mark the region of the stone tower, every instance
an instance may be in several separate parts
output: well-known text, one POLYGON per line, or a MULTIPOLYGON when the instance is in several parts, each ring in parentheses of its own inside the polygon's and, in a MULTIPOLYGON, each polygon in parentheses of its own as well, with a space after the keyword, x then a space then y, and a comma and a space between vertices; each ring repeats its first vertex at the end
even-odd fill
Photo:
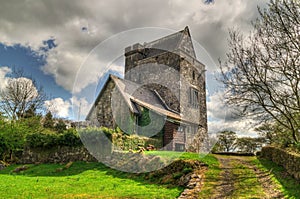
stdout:
POLYGON ((205 77, 205 66, 197 60, 189 29, 186 27, 185 29, 154 41, 142 44, 137 43, 125 49, 125 79, 119 78, 113 75, 110 75, 95 101, 94 105, 85 119, 95 126, 103 126, 111 128, 118 126, 121 130, 127 134, 134 134, 158 140, 161 143, 159 148, 163 150, 190 151, 199 151, 207 135, 207 121, 206 100, 205 77))
POLYGON ((178 113, 187 121, 188 121, 192 124, 187 127, 191 131, 196 131, 197 127, 203 127, 207 133, 206 95, 205 82, 205 66, 197 60, 190 33, 188 27, 185 27, 185 29, 175 33, 151 42, 142 44, 138 43, 128 47, 125 50, 125 79, 135 82, 144 86, 156 93, 164 102, 169 110, 173 112, 178 113))

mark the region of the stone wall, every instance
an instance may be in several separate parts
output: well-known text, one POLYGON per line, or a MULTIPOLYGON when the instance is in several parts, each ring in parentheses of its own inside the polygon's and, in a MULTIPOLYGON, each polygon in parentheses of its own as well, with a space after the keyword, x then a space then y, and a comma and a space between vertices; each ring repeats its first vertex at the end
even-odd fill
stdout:
POLYGON ((291 153, 279 148, 271 146, 267 146, 262 148, 261 155, 262 157, 272 161, 273 162, 279 165, 284 167, 290 175, 299 180, 300 180, 300 154, 291 153))
POLYGON ((89 152, 84 146, 80 147, 69 147, 63 146, 65 147, 60 147, 49 149, 35 149, 25 148, 23 152, 17 163, 22 164, 27 164, 46 163, 64 163, 78 161, 84 161, 93 162, 97 161, 89 152))
POLYGON ((111 92, 114 90, 115 86, 114 82, 109 79, 108 81, 109 81, 102 90, 97 100, 96 101, 97 104, 95 104, 92 111, 91 112, 89 116, 88 114, 87 120, 90 121, 92 126, 104 126, 109 128, 113 128, 115 127, 111 105, 111 92))

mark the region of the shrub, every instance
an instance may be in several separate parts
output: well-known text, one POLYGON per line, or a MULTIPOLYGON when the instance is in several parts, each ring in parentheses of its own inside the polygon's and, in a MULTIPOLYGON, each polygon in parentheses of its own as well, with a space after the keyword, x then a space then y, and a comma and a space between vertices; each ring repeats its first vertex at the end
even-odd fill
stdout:
POLYGON ((50 133, 48 132, 36 133, 30 134, 26 136, 26 145, 31 148, 50 148, 60 146, 81 146, 82 144, 78 134, 75 129, 70 129, 65 131, 61 134, 50 133))

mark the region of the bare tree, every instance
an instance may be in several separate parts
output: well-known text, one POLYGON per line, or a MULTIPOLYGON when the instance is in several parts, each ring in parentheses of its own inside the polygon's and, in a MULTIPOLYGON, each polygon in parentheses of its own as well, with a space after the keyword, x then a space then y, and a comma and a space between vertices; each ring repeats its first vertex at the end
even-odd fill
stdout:
POLYGON ((35 81, 31 79, 23 77, 23 72, 15 72, 15 78, 9 78, 7 83, 5 87, 0 91, 0 110, 8 117, 13 120, 17 120, 24 117, 26 112, 30 109, 38 110, 42 107, 45 99, 45 95, 43 92, 42 88, 37 88, 35 81))
POLYGON ((238 113, 243 116, 253 117, 260 121, 272 121, 281 125, 290 132, 295 142, 299 142, 300 137, 299 133, 300 127, 300 1, 288 0, 271 0, 265 9, 258 8, 260 16, 257 20, 253 22, 254 30, 249 37, 245 37, 236 30, 230 30, 229 46, 230 50, 225 63, 220 62, 220 66, 222 73, 220 80, 224 83, 226 89, 225 96, 227 104, 237 106, 238 113))

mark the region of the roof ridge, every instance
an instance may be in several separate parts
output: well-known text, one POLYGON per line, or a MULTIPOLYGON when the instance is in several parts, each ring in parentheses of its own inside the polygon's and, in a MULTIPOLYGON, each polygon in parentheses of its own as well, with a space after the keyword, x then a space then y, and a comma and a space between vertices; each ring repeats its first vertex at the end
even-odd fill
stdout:
MULTIPOLYGON (((144 46, 151 45, 152 45, 162 40, 169 38, 171 38, 179 34, 180 34, 184 35, 182 33, 188 29, 188 26, 185 27, 185 28, 181 30, 171 34, 165 36, 149 42, 144 43, 144 46)), ((176 45, 177 47, 178 45, 178 44, 176 45)), ((177 42, 179 43, 179 41, 177 42)))

